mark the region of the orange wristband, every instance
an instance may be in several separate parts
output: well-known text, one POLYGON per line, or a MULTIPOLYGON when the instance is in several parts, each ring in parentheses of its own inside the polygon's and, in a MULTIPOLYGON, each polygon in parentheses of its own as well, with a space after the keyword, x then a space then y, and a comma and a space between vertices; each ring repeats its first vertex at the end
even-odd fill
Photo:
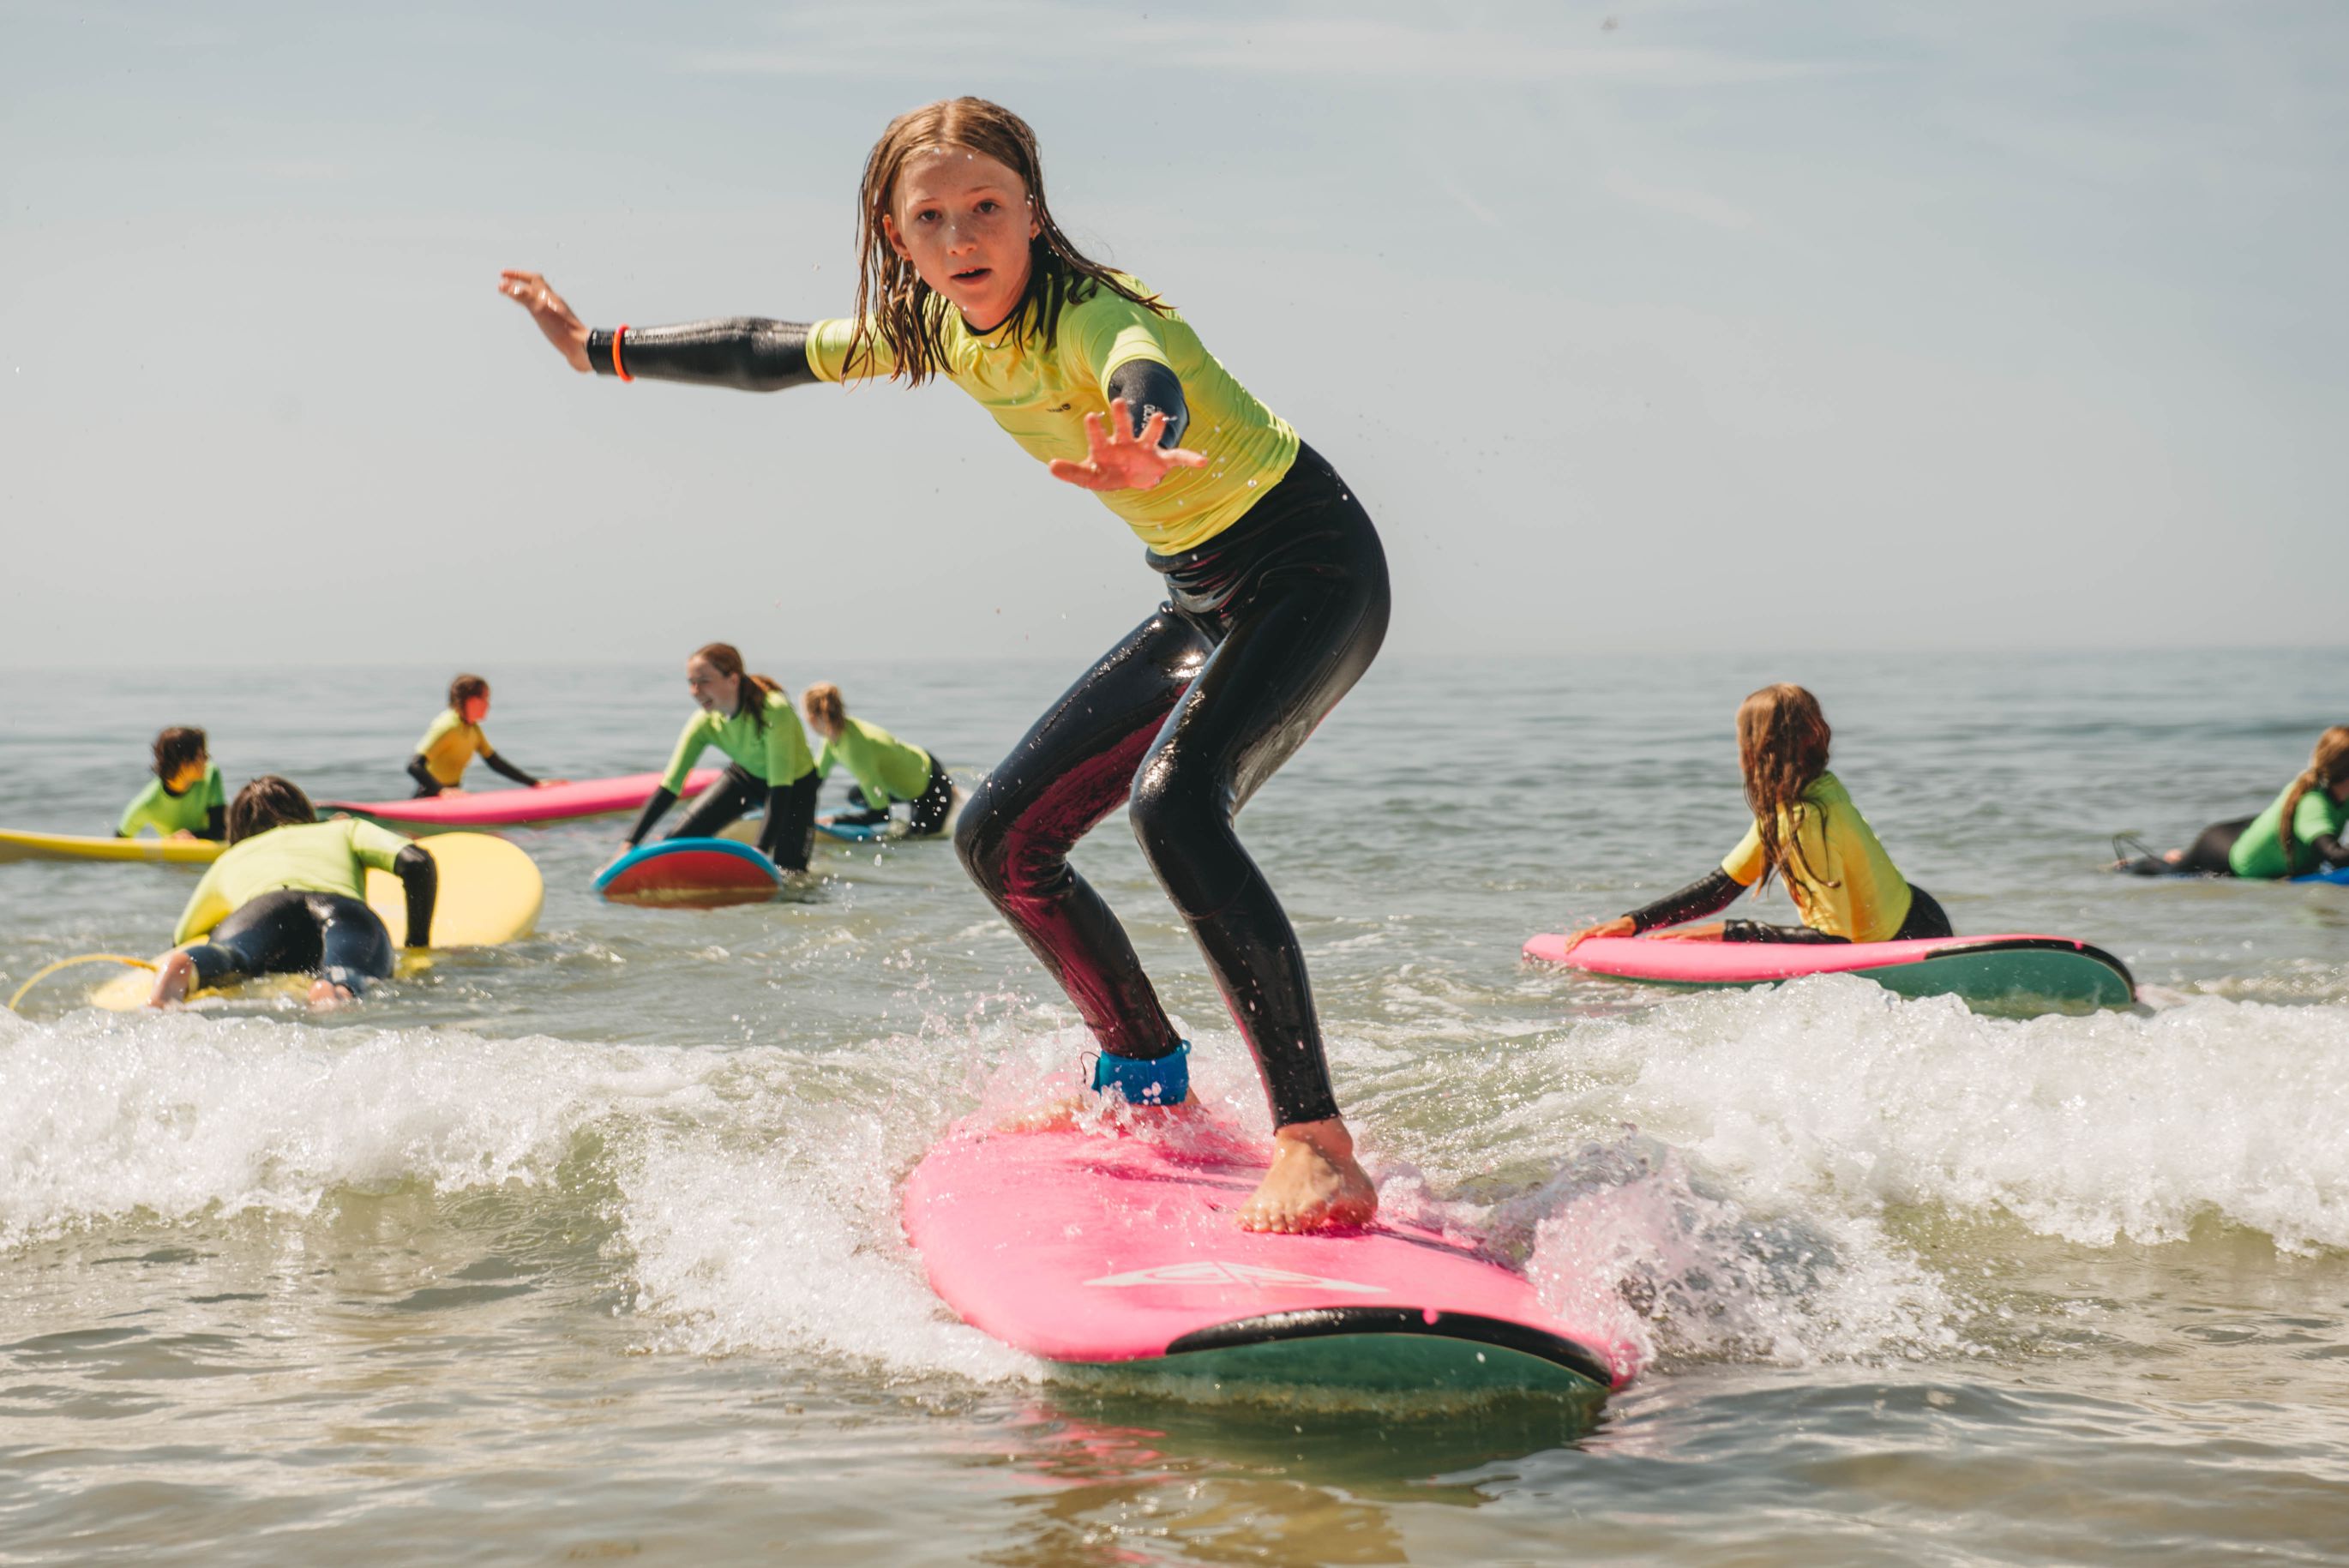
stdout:
POLYGON ((622 356, 622 341, 628 325, 624 323, 615 329, 612 340, 612 356, 615 374, 622 382, 632 382, 634 377, 625 370, 622 356))

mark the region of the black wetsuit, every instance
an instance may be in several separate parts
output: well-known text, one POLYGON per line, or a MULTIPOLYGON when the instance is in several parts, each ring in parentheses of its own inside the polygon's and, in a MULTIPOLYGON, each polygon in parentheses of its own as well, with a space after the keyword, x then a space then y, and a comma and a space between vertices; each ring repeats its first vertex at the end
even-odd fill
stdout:
MULTIPOLYGON (((770 786, 739 763, 730 763, 719 779, 698 796, 668 839, 711 838, 754 810, 763 808, 765 813, 756 846, 782 870, 804 871, 808 864, 821 776, 812 769, 792 784, 770 786)), ((664 788, 649 799, 626 841, 637 843, 678 797, 664 788)))
MULTIPOLYGON (((1682 923, 1726 910, 1745 889, 1724 871, 1717 868, 1704 877, 1630 913, 1635 934, 1682 923)), ((1741 919, 1723 922, 1723 940, 1732 942, 1765 942, 1796 944, 1844 944, 1850 938, 1821 933, 1806 925, 1786 926, 1741 919)), ((1910 882, 1911 905, 1900 927, 1887 941, 1948 936, 1955 934, 1945 911, 1927 891, 1910 882)))
MULTIPOLYGON (((943 830, 951 811, 953 788, 948 774, 934 754, 926 753, 930 767, 924 791, 910 802, 911 813, 907 834, 912 837, 934 836, 943 830)), ((889 820, 888 799, 876 804, 869 799, 861 785, 852 784, 845 793, 850 810, 835 813, 830 820, 840 825, 874 825, 889 820)))
MULTIPOLYGON (((280 889, 254 897, 225 918, 199 944, 187 950, 199 986, 214 986, 230 976, 311 972, 358 995, 370 981, 391 975, 395 958, 390 936, 380 917, 363 901, 350 896, 296 889, 280 889)), ((409 946, 429 946, 432 913, 437 899, 437 866, 426 851, 410 845, 393 862, 407 898, 409 946)))
MULTIPOLYGON (((1190 552, 1145 559, 1166 580, 1167 600, 1072 686, 973 794, 957 827, 957 848, 975 880, 1063 987, 1106 1052, 1143 1059, 1170 1055, 1181 1044, 1119 921, 1066 859, 1073 842, 1123 803, 1151 866, 1196 939, 1233 1017, 1254 1053, 1279 1127, 1338 1115, 1304 961, 1290 921, 1233 830, 1233 814, 1307 738, 1369 665, 1383 639, 1391 607, 1386 562, 1369 515, 1326 460, 1301 447, 1291 468, 1233 524, 1190 552)), ((592 332, 586 354, 597 372, 768 392, 812 381, 802 324, 743 317, 627 331, 616 368, 611 332, 592 332)), ((1125 401, 1136 434, 1154 412, 1166 416, 1161 445, 1177 445, 1190 418, 1180 380, 1166 366, 1144 357, 1118 366, 1102 391, 1125 401)))

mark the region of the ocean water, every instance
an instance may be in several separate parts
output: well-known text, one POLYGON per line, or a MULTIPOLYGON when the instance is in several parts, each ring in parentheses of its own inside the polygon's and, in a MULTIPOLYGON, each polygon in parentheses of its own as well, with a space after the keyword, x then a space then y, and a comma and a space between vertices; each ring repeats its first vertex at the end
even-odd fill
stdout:
MULTIPOLYGON (((1437 1211, 1519 1254, 1545 1290, 1608 1313, 1648 1358, 1642 1377, 1596 1416, 1546 1402, 1184 1401, 1138 1383, 1058 1375, 953 1320, 897 1233, 895 1185, 957 1117, 1066 1088, 1086 1040, 941 844, 823 851, 816 882, 773 905, 697 914, 607 908, 587 888, 620 830, 610 820, 519 833, 549 882, 539 934, 510 950, 457 955, 338 1016, 260 1003, 126 1017, 85 1009, 73 976, 47 980, 0 1023, 0 1562, 595 1561, 983 1563, 2315 1563, 2349 1559, 2349 889, 2133 882, 2100 871, 2118 830, 2169 843, 2269 799, 2342 710, 2340 683, 2307 655, 2198 654, 1383 662, 1241 820, 1308 946, 1340 1091, 1389 1205, 1437 1211), (2089 1017, 2002 1018, 1834 977, 1754 993, 1673 995, 1523 965, 1525 935, 1609 914, 1703 872, 1743 830, 1730 719, 1743 692, 1772 677, 1811 684, 1839 729, 1835 764, 1904 869, 1969 928, 2078 934, 2132 965, 2146 1005, 2089 1017)), ((0 825, 105 832, 162 723, 203 723, 229 780, 282 770, 324 797, 393 795, 447 670, 0 674, 0 825)), ((577 778, 659 766, 686 704, 671 669, 498 669, 491 734, 523 766, 577 778)), ((0 995, 53 957, 161 949, 193 873, 142 866, 0 865, 0 995)), ((1074 671, 1065 663, 979 661, 775 672, 840 679, 855 707, 978 777, 1074 671)), ((1247 1057, 1121 821, 1080 850, 1195 1037, 1201 1091, 1249 1127, 1265 1121, 1247 1057)))

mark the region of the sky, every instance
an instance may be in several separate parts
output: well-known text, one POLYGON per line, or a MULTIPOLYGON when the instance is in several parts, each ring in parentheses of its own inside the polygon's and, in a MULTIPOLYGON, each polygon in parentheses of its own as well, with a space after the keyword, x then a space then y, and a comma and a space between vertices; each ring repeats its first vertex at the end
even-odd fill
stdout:
POLYGON ((986 3, 511 6, 0 4, 0 666, 667 661, 721 638, 769 668, 825 658, 1096 654, 1155 604, 1140 543, 1093 497, 1052 480, 950 385, 737 393, 575 377, 494 287, 501 266, 541 269, 593 324, 844 315, 853 300, 854 197, 864 154, 895 112, 957 92, 998 98, 1037 128, 1054 214, 1089 253, 1135 273, 1183 310, 1214 354, 1347 476, 1382 530, 1397 588, 1391 651, 1540 658, 1656 649, 1949 650, 2342 644, 2349 256, 2349 6, 2314 3, 1547 0, 1524 5, 986 3))

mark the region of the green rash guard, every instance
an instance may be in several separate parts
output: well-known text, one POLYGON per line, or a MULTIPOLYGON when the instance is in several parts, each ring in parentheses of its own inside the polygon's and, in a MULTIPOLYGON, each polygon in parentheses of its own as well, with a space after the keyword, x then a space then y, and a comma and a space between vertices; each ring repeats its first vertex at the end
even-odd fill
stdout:
POLYGON ((867 801, 878 809, 891 800, 916 801, 928 788, 932 762, 927 752, 903 742, 884 729, 852 717, 844 719, 843 734, 836 740, 826 739, 816 751, 815 769, 827 778, 835 763, 845 768, 860 787, 867 801))
POLYGON ((786 696, 781 692, 765 693, 763 732, 750 715, 698 712, 685 724, 660 786, 673 795, 680 794, 693 765, 707 747, 713 744, 756 779, 771 787, 793 783, 814 769, 803 726, 786 696))
MULTIPOLYGON (((1801 804, 1791 813, 1781 812, 1778 827, 1781 845, 1790 850, 1785 868, 1788 891, 1805 923, 1816 931, 1856 942, 1888 941, 1907 922, 1912 900, 1910 890, 1845 789, 1831 772, 1822 772, 1804 791, 1801 804)), ((1758 821, 1722 863, 1722 870, 1740 885, 1753 887, 1764 867, 1758 821)))
MULTIPOLYGON (((1290 469, 1300 444, 1295 431, 1255 397, 1205 348, 1195 330, 1172 308, 1162 314, 1097 285, 1062 306, 1051 346, 1036 332, 1018 335, 1024 310, 989 334, 973 332, 957 310, 934 298, 936 337, 944 350, 942 373, 988 409, 1001 428, 1039 461, 1088 458, 1085 416, 1108 410, 1105 388, 1118 367, 1141 359, 1164 364, 1179 379, 1190 418, 1182 443, 1209 458, 1204 469, 1174 468, 1153 489, 1097 491, 1153 552, 1164 555, 1192 549, 1231 526, 1290 469)), ((835 318, 809 326, 805 349, 808 365, 817 378, 832 382, 886 376, 895 366, 885 344, 875 336, 853 368, 846 363, 857 324, 835 318)), ((1117 273, 1120 283, 1146 297, 1151 292, 1130 275, 1117 273)))
POLYGON ((2318 856, 2313 843, 2320 836, 2339 836, 2349 820, 2349 805, 2334 800, 2327 789, 2313 784, 2302 795, 2293 813, 2292 863, 2287 867, 2280 830, 2289 786, 2239 835, 2229 853, 2229 863, 2237 877, 2253 879, 2278 879, 2317 870, 2318 856))
POLYGON ((392 870, 394 860, 411 841, 362 819, 341 819, 331 821, 280 826, 232 846, 206 871, 186 905, 171 940, 178 946, 209 931, 252 899, 281 888, 365 898, 365 869, 392 870))
POLYGON ((159 835, 167 837, 181 830, 201 835, 208 824, 211 809, 226 806, 224 789, 217 765, 208 765, 202 780, 181 795, 172 795, 160 779, 152 779, 124 811, 117 830, 118 837, 134 837, 143 826, 152 826, 159 835))

